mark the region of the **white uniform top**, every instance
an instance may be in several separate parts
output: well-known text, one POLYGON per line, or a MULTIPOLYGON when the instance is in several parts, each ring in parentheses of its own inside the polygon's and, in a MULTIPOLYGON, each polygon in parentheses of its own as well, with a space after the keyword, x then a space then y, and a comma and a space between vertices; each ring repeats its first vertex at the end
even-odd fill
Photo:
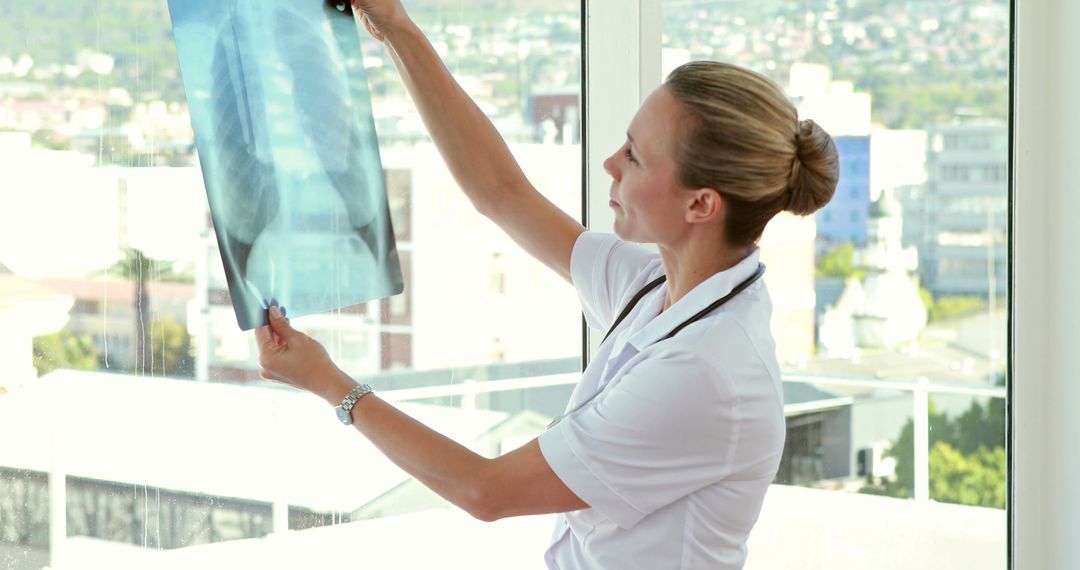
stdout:
MULTIPOLYGON (((757 270, 759 251, 755 251, 731 269, 713 275, 661 314, 667 282, 647 294, 601 347, 572 394, 568 411, 610 381, 606 390, 539 437, 542 454, 559 478, 591 507, 559 515, 545 561, 551 569, 631 569, 700 568, 732 570, 744 567, 747 535, 757 519, 767 489, 778 470, 785 434, 782 389, 770 326, 771 304, 765 283, 760 279, 734 298, 669 339, 658 343, 674 328, 732 290, 757 270)), ((631 298, 664 270, 659 254, 610 234, 585 232, 575 241, 570 272, 589 326, 606 332, 631 298)))

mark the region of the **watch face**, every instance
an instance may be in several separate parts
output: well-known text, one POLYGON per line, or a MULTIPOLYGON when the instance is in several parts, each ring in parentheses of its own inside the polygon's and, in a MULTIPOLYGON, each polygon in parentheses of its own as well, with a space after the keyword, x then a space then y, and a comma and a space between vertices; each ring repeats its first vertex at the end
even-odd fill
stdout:
POLYGON ((351 425, 352 421, 351 414, 342 407, 338 405, 335 409, 338 419, 343 423, 347 425, 351 425))

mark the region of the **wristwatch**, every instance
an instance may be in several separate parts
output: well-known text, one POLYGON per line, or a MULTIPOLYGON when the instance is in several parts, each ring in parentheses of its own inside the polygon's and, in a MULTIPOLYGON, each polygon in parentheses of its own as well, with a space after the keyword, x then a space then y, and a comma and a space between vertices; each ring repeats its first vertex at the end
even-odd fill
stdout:
POLYGON ((335 411, 338 418, 344 425, 353 425, 352 410, 357 401, 365 395, 369 393, 373 392, 373 388, 368 384, 360 384, 353 389, 344 399, 341 404, 335 407, 335 411))

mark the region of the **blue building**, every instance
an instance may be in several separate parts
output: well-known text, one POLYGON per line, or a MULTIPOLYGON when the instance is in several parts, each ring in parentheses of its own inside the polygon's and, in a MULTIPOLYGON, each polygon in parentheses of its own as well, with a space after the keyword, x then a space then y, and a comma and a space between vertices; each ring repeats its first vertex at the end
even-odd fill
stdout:
POLYGON ((816 214, 816 224, 818 239, 827 242, 853 242, 859 245, 865 244, 867 237, 867 217, 870 201, 870 136, 839 136, 834 138, 840 158, 840 176, 835 195, 826 207, 816 214))

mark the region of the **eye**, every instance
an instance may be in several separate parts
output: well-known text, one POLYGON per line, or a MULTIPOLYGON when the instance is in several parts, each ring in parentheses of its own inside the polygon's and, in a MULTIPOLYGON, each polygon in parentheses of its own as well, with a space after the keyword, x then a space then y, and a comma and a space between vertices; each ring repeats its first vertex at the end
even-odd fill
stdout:
POLYGON ((635 165, 639 164, 637 160, 633 155, 629 146, 627 146, 624 154, 629 162, 635 165))

